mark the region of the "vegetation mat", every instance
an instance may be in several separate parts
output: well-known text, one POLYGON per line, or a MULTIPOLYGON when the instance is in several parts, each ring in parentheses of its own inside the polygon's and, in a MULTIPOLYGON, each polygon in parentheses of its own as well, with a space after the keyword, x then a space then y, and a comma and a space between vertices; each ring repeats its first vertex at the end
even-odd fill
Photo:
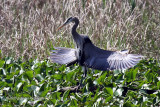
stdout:
POLYGON ((52 106, 59 107, 72 106, 76 106, 80 107, 85 106, 94 107, 103 106, 137 107, 142 106, 140 107, 152 106, 160 106, 160 64, 155 60, 151 59, 147 60, 143 60, 135 67, 125 71, 101 71, 88 69, 90 70, 87 73, 87 77, 83 79, 83 73, 82 68, 76 65, 70 67, 60 66, 56 64, 51 63, 47 60, 41 61, 31 59, 23 63, 21 60, 15 60, 11 58, 0 59, 0 105, 3 105, 3 107, 16 105, 19 106, 25 106, 29 107, 36 106, 34 107, 41 106, 52 106), (82 78, 83 81, 82 81, 83 87, 77 88, 74 86, 78 86, 82 78), (71 90, 67 87, 73 87, 77 89, 71 90))

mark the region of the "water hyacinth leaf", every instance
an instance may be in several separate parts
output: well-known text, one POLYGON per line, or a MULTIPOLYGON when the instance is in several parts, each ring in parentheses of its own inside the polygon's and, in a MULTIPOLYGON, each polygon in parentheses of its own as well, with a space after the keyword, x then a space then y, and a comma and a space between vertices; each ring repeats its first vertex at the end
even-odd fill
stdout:
POLYGON ((56 95, 56 99, 60 100, 61 99, 60 94, 61 96, 61 92, 57 92, 56 95))
POLYGON ((138 87, 136 88, 139 89, 144 85, 146 81, 142 81, 138 82, 140 83, 138 87))
POLYGON ((24 81, 28 83, 30 82, 29 79, 28 79, 26 74, 24 73, 21 77, 21 81, 24 81))
POLYGON ((44 77, 40 74, 37 74, 36 77, 36 78, 40 83, 43 79, 44 81, 44 77))
POLYGON ((122 88, 118 88, 114 93, 115 96, 121 96, 123 91, 124 91, 122 88))
POLYGON ((160 91, 158 91, 158 95, 157 93, 159 100, 160 98, 160 91))
POLYGON ((30 94, 28 93, 23 93, 23 97, 28 99, 32 98, 30 94))
POLYGON ((51 98, 50 101, 51 101, 54 106, 57 100, 53 98, 51 98))
POLYGON ((46 90, 47 89, 46 85, 47 87, 47 83, 43 82, 45 83, 41 84, 39 92, 40 91, 41 92, 46 90))
POLYGON ((125 74, 125 78, 127 82, 130 82, 131 80, 131 72, 126 72, 125 74))
POLYGON ((5 62, 4 60, 0 60, 0 68, 2 68, 5 62))
POLYGON ((132 80, 134 81, 136 78, 137 73, 138 69, 139 68, 137 68, 133 70, 132 73, 132 80))
POLYGON ((71 71, 72 72, 68 72, 66 76, 66 80, 69 81, 73 81, 74 77, 73 79, 73 76, 75 72, 71 71))
POLYGON ((135 107, 137 105, 132 104, 132 102, 128 101, 124 103, 123 107, 135 107))
POLYGON ((10 64, 12 62, 12 58, 11 57, 6 60, 6 64, 10 64))
POLYGON ((32 90, 33 92, 34 90, 37 91, 37 88, 38 86, 33 85, 28 88, 28 89, 32 90))
POLYGON ((153 80, 153 76, 154 76, 152 72, 151 74, 149 70, 145 75, 147 79, 147 80, 150 84, 153 80))
POLYGON ((71 101, 70 106, 77 107, 78 107, 77 102, 77 100, 75 99, 71 99, 71 101))
POLYGON ((108 87, 105 88, 108 94, 109 93, 112 97, 113 93, 113 92, 112 88, 108 87))
POLYGON ((60 100, 61 99, 60 94, 61 96, 61 92, 54 92, 51 94, 51 98, 53 99, 53 102, 57 101, 56 102, 60 100), (54 99, 55 99, 55 100, 54 101, 54 99))
POLYGON ((26 74, 29 80, 31 81, 33 78, 33 71, 27 71, 26 74))
POLYGON ((63 65, 57 69, 60 71, 64 71, 66 67, 63 65))
POLYGON ((3 94, 3 90, 0 90, 0 96, 4 95, 3 94))
POLYGON ((70 90, 68 90, 64 92, 63 96, 63 100, 64 102, 67 98, 70 92, 70 90))
POLYGON ((98 85, 98 84, 97 80, 94 80, 93 83, 94 85, 98 85))
POLYGON ((105 99, 105 103, 108 103, 113 97, 114 96, 110 96, 105 99))
POLYGON ((120 73, 122 72, 119 70, 115 70, 113 71, 114 75, 115 76, 116 76, 120 73))
POLYGON ((37 75, 41 73, 41 68, 39 67, 35 69, 34 68, 35 75, 37 75))
POLYGON ((0 68, 0 74, 5 75, 6 77, 7 73, 6 70, 2 68, 0 68))
POLYGON ((75 93, 75 98, 76 96, 77 100, 81 101, 82 100, 82 96, 84 96, 80 93, 75 93))
POLYGON ((62 103, 61 107, 66 107, 70 104, 70 100, 65 100, 63 104, 62 103))
POLYGON ((28 101, 27 98, 22 98, 24 97, 20 98, 19 103, 21 105, 25 105, 27 102, 28 101))
POLYGON ((157 86, 160 91, 160 80, 158 83, 157 81, 157 86))
POLYGON ((84 93, 89 91, 89 84, 87 83, 83 88, 82 90, 83 92, 84 93))
POLYGON ((19 73, 19 75, 20 75, 25 72, 22 67, 19 73))
POLYGON ((127 74, 125 75, 128 83, 129 82, 136 80, 134 79, 136 79, 137 71, 138 73, 138 68, 134 69, 132 69, 124 74, 127 74))
POLYGON ((33 102, 34 106, 39 107, 41 107, 43 105, 40 103, 44 101, 44 98, 40 97, 35 99, 34 100, 33 102))
MULTIPOLYGON (((1 88, 0 95, 0 104, 8 104, 13 103, 19 106, 49 106, 53 105, 57 107, 58 106, 145 106, 152 106, 150 105, 158 106, 159 101, 160 97, 159 91, 160 85, 159 78, 159 73, 156 72, 150 69, 150 66, 146 65, 136 67, 130 69, 126 72, 124 74, 116 71, 117 72, 112 71, 104 72, 96 70, 94 75, 94 71, 89 69, 87 76, 83 81, 84 85, 82 89, 78 89, 80 92, 71 92, 70 90, 63 92, 57 92, 63 87, 70 87, 74 85, 79 85, 80 80, 83 73, 81 67, 77 67, 65 68, 62 72, 58 70, 58 65, 52 65, 53 68, 48 68, 45 61, 38 65, 40 71, 38 75, 35 73, 38 68, 30 68, 36 63, 30 62, 26 62, 21 65, 15 66, 15 64, 12 64, 14 61, 10 64, 5 66, 5 69, 7 72, 5 76, 1 71, 0 78, 0 90, 1 88), (147 78, 152 72, 152 82, 149 83, 147 78), (124 85, 128 89, 124 96, 124 85), (154 90, 156 92, 148 94, 148 90, 154 90), (15 96, 20 99, 10 99, 8 98, 15 96), (19 71, 23 68, 24 72, 20 74, 19 71), (70 84, 76 81, 78 84, 70 84), (43 72, 41 72, 41 68, 43 68, 43 72), (125 81, 129 79, 129 82, 125 81), (57 69, 56 71, 53 70, 57 69)), ((149 65, 155 66, 153 63, 149 65)), ((4 66, 1 68, 4 69, 4 66)))
POLYGON ((4 86, 3 91, 9 91, 10 87, 5 87, 4 86))
POLYGON ((87 96, 83 96, 82 99, 82 103, 85 103, 87 100, 87 96))
POLYGON ((53 77, 53 78, 58 80, 62 79, 62 75, 60 74, 55 74, 51 76, 53 77))
POLYGON ((6 86, 7 86, 7 83, 3 81, 0 81, 0 89, 1 89, 6 86))
POLYGON ((49 91, 50 90, 45 89, 47 90, 42 91, 38 93, 41 97, 45 97, 49 91))
POLYGON ((158 77, 157 79, 158 75, 156 72, 156 75, 155 73, 153 77, 153 81, 156 85, 158 81, 159 83, 158 77))
POLYGON ((22 91, 23 85, 23 83, 21 81, 19 84, 18 82, 16 89, 17 87, 17 92, 18 92, 22 91))
POLYGON ((105 78, 106 78, 107 72, 106 72, 100 76, 97 80, 98 84, 102 83, 101 84, 103 83, 105 78))
POLYGON ((28 91, 31 93, 28 93, 32 96, 37 97, 38 93, 40 88, 37 86, 33 85, 29 87, 28 86, 28 91))

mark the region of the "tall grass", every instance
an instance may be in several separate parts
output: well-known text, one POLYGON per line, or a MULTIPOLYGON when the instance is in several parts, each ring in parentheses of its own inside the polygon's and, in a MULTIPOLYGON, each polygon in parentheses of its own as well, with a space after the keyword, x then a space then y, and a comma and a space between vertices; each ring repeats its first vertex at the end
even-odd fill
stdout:
POLYGON ((46 58, 49 54, 50 50, 57 46, 70 47, 74 47, 72 37, 70 32, 72 25, 69 25, 56 33, 56 28, 62 24, 68 17, 73 16, 77 16, 80 20, 80 24, 77 30, 80 33, 88 35, 95 44, 95 45, 100 47, 104 49, 113 50, 129 49, 130 52, 144 55, 148 57, 160 58, 160 0, 125 0, 127 1, 119 0, 22 0, 0 0, 0 48, 2 52, 2 56, 11 56, 16 58, 21 57, 24 59, 33 58, 37 57, 41 59, 46 58))

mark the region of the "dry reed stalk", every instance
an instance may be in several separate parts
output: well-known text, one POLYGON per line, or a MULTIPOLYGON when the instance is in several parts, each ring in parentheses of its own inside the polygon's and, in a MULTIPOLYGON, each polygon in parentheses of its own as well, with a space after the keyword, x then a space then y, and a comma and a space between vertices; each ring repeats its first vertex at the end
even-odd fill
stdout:
POLYGON ((107 1, 103 0, 103 2, 100 0, 88 0, 84 3, 83 0, 75 1, 77 0, 53 0, 55 1, 47 0, 11 0, 0 0, 0 37, 1 35, 0 43, 0 47, 3 56, 11 56, 16 58, 21 57, 24 59, 34 58, 37 57, 40 59, 47 58, 51 49, 55 46, 74 47, 72 38, 70 32, 72 25, 69 26, 58 32, 56 32, 56 28, 64 22, 68 17, 73 16, 77 16, 80 20, 80 25, 77 32, 88 35, 94 43, 98 46, 102 48, 111 50, 130 49, 133 53, 137 53, 151 57, 160 58, 160 23, 160 1, 155 0, 151 2, 152 1, 146 0, 135 0, 136 4, 134 8, 134 3, 130 2, 133 0, 128 1, 116 0, 115 2, 111 0, 107 1))

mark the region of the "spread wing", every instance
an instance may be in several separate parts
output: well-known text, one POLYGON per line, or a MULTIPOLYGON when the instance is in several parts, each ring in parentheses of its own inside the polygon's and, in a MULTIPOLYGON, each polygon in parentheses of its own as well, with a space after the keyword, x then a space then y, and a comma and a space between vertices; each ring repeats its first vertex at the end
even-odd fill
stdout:
POLYGON ((143 56, 135 54, 128 54, 128 50, 118 51, 111 51, 103 50, 97 47, 90 43, 86 44, 85 44, 84 48, 85 50, 88 49, 88 51, 85 51, 85 55, 88 56, 84 63, 87 67, 99 70, 104 70, 102 71, 109 70, 122 70, 130 68, 134 66, 141 60, 143 56))
POLYGON ((63 64, 67 64, 67 66, 71 65, 77 62, 77 59, 75 55, 76 50, 71 48, 58 47, 54 48, 57 50, 52 50, 52 52, 50 56, 51 61, 54 63, 63 64))

